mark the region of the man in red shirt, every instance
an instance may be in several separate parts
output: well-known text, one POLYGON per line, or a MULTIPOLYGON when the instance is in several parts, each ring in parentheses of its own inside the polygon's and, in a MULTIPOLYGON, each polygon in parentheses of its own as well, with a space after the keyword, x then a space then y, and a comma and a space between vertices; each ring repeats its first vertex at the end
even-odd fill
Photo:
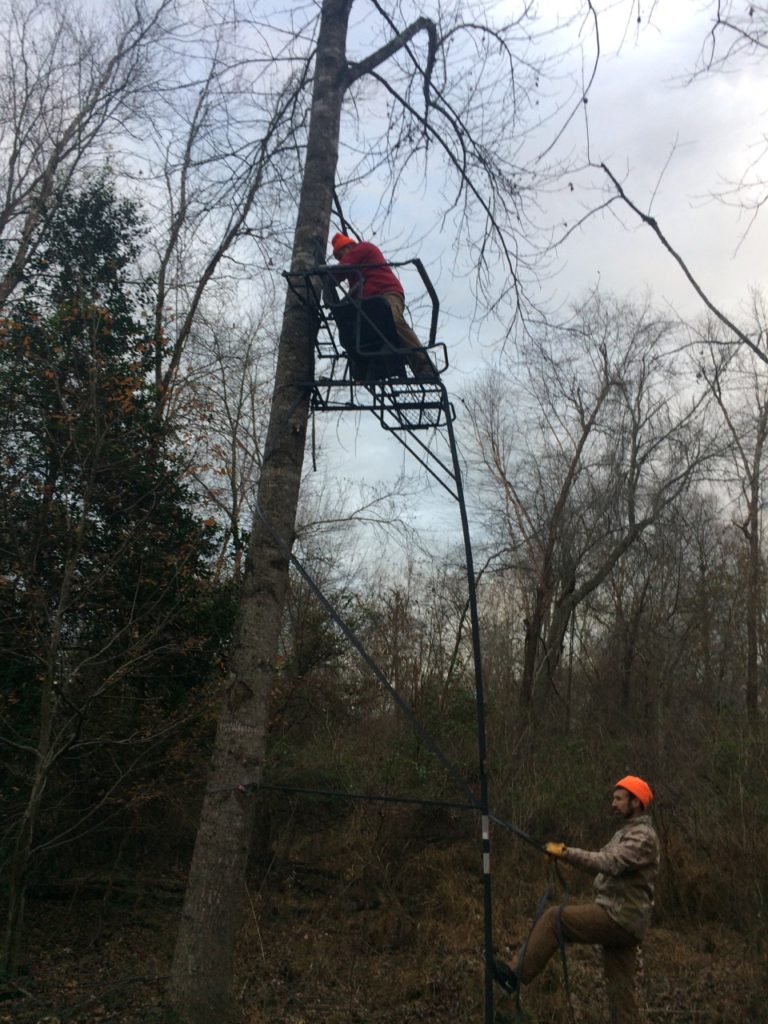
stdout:
POLYGON ((404 317, 404 290, 400 281, 386 261, 380 249, 370 242, 360 242, 340 233, 336 233, 331 240, 333 254, 341 266, 353 266, 359 268, 345 273, 334 272, 334 277, 345 278, 350 282, 349 296, 354 299, 361 298, 380 297, 386 301, 390 308, 399 339, 409 350, 407 358, 415 376, 424 379, 435 379, 437 375, 432 363, 417 336, 404 317))

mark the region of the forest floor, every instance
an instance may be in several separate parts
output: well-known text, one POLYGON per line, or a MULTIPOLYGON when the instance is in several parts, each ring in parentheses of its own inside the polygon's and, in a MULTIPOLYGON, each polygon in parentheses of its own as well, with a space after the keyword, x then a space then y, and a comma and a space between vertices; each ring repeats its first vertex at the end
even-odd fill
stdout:
MULTIPOLYGON (((440 852, 427 858, 434 882, 427 891, 401 882, 388 888, 304 863, 285 864, 252 889, 238 972, 237 991, 245 1024, 409 1024, 444 1021, 454 1024, 480 1024, 483 1018, 481 909, 476 895, 441 868, 440 852)), ((166 1020, 163 999, 180 907, 181 878, 165 878, 105 889, 91 884, 72 890, 69 899, 35 898, 28 905, 27 958, 15 983, 0 983, 0 1024, 150 1024, 166 1020)), ((742 936, 714 924, 674 931, 667 925, 653 927, 645 943, 641 979, 646 1024, 768 1024, 768 965, 742 936)), ((574 1024, 603 1024, 607 1021, 598 952, 588 948, 569 947, 568 958, 574 1024)), ((526 1019, 533 1024, 565 1024, 568 1020, 561 968, 556 960, 524 995, 526 1019)), ((522 939, 529 925, 507 904, 496 928, 522 939)), ((497 991, 497 1023, 513 1020, 514 1003, 497 991)), ((526 891, 520 898, 535 905, 534 893, 526 891)), ((501 943, 498 951, 511 957, 514 951, 501 943)))

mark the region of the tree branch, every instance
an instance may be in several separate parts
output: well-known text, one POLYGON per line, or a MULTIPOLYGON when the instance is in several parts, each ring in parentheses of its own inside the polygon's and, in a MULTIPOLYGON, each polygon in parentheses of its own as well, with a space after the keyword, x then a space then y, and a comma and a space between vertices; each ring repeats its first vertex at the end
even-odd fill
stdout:
MULTIPOLYGON (((347 87, 371 72, 401 49, 406 48, 408 43, 420 32, 426 32, 429 40, 427 66, 423 74, 423 84, 426 109, 430 106, 429 93, 432 73, 436 56, 438 43, 436 26, 432 20, 422 16, 362 61, 350 65, 348 70, 347 87)), ((374 5, 394 29, 391 19, 374 0, 374 5)))
POLYGON ((610 180, 618 196, 636 215, 643 223, 650 227, 663 246, 673 258, 696 293, 709 311, 730 331, 735 335, 739 342, 747 346, 764 362, 768 365, 768 357, 749 336, 742 331, 723 311, 712 302, 694 276, 681 256, 664 235, 655 218, 641 211, 627 195, 620 183, 605 163, 598 165, 610 180))

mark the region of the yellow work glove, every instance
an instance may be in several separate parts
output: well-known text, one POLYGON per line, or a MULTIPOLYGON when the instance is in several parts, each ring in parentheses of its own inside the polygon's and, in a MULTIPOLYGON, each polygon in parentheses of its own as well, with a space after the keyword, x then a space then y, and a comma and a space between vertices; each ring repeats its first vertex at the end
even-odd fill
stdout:
POLYGON ((544 847, 544 850, 547 855, 557 858, 559 858, 563 856, 567 848, 565 843, 559 842, 547 842, 544 847))

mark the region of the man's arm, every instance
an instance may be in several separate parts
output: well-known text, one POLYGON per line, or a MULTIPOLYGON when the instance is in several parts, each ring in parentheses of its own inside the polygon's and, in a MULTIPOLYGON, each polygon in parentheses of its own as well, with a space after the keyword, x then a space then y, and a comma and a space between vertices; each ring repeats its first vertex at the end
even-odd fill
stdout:
POLYGON ((326 274, 332 288, 344 281, 353 278, 354 272, 347 272, 341 269, 339 265, 333 265, 323 264, 313 268, 313 272, 320 276, 326 274))
POLYGON ((562 859, 591 874, 603 873, 612 876, 617 876, 655 863, 658 855, 657 843, 654 834, 648 827, 638 826, 623 833, 617 843, 611 842, 600 851, 589 851, 567 846, 562 855, 562 859))

